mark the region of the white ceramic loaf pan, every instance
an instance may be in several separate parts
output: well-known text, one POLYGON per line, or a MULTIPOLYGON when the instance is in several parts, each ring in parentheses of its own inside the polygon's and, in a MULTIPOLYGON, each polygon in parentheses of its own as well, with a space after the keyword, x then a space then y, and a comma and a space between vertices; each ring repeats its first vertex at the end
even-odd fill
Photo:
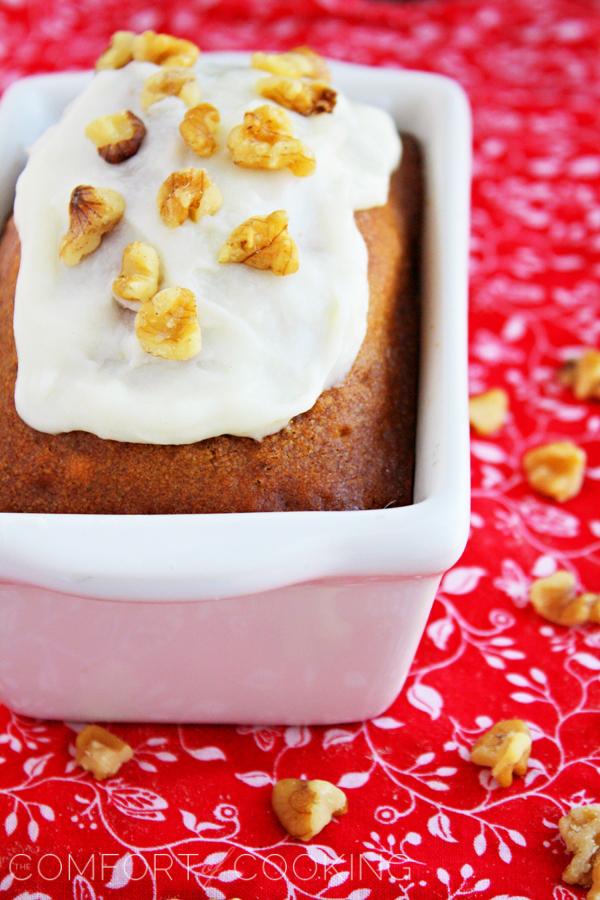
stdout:
MULTIPOLYGON (((332 723, 379 715, 401 689, 425 625, 442 573, 456 562, 467 539, 469 506, 466 325, 468 220, 470 172, 470 119, 467 101, 457 84, 436 75, 334 64, 334 81, 353 98, 386 107, 399 127, 420 139, 426 157, 426 222, 423 253, 424 281, 416 485, 413 506, 372 511, 163 516, 97 516, 0 513, 0 700, 20 713, 47 718, 189 722, 332 723)), ((12 208, 15 179, 25 160, 25 148, 54 121, 92 75, 71 73, 23 79, 10 87, 0 104, 0 222, 12 208)), ((245 54, 217 54, 227 60, 248 59, 245 54)))

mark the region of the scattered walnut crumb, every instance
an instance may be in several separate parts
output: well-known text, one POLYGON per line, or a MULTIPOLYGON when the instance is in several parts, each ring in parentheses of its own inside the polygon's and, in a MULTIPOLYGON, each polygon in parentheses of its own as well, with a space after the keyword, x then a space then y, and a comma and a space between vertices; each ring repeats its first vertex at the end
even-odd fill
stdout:
POLYGON ((181 287, 172 287, 160 291, 151 298, 142 303, 136 316, 135 325, 136 335, 143 350, 147 353, 164 359, 182 361, 191 359, 199 353, 201 348, 201 335, 197 312, 196 298, 192 291, 181 287))
POLYGON ((100 244, 103 236, 113 230, 122 218, 125 208, 125 201, 121 194, 114 190, 94 187, 87 185, 79 185, 72 190, 69 206, 69 227, 60 244, 59 257, 68 266, 78 265, 81 259, 95 251, 100 244))
POLYGON ((570 626, 582 624, 586 622, 600 622, 600 594, 586 593, 578 595, 575 588, 575 578, 573 574, 564 570, 559 570, 550 576, 538 579, 532 583, 530 590, 530 598, 535 611, 544 618, 553 623, 563 626, 570 626))
POLYGON ((199 221, 204 215, 214 215, 220 208, 222 204, 222 194, 204 169, 189 168, 171 173, 160 187, 157 196, 157 203, 160 215, 164 223, 169 227, 173 228, 182 225, 188 218, 195 222, 199 221))
POLYGON ((122 764, 130 760, 133 756, 133 749, 121 739, 104 728, 97 725, 89 724, 76 737, 76 752, 75 756, 77 764, 90 773, 98 780, 102 780, 117 774, 122 764))
POLYGON ((592 592, 584 592, 579 599, 582 604, 585 604, 588 610, 587 622, 593 624, 600 624, 600 593, 592 592))
POLYGON ((500 388, 493 388, 481 394, 472 396, 469 401, 469 412, 470 424, 477 433, 483 436, 494 434, 504 425, 507 419, 509 400, 507 392, 500 388))
POLYGON ((523 776, 526 772, 532 743, 530 733, 527 725, 523 720, 517 719, 498 721, 476 741, 471 752, 471 760, 478 765, 490 767, 494 777, 502 787, 509 787, 512 783, 514 773, 523 776))
POLYGON ((149 29, 133 39, 133 59, 140 61, 148 61, 164 67, 192 67, 197 60, 200 53, 199 48, 193 42, 163 33, 156 33, 149 29))
POLYGON ((117 31, 112 36, 108 48, 101 54, 96 63, 96 70, 111 69, 118 69, 123 67, 133 60, 133 44, 135 37, 135 33, 128 31, 117 31))
POLYGON ((600 351, 593 349, 589 349, 576 359, 568 360, 559 370, 559 379, 561 383, 572 388, 576 398, 580 400, 600 400, 600 351))
POLYGON ((326 81, 330 81, 330 72, 324 59, 309 47, 301 46, 284 53, 267 53, 257 52, 252 55, 251 63, 253 67, 279 75, 295 78, 306 77, 326 81))
POLYGON ((108 164, 120 164, 135 155, 138 151, 146 134, 146 129, 143 121, 128 109, 114 114, 100 117, 89 123, 85 130, 85 134, 95 145, 99 154, 108 164))
POLYGON ((259 92, 262 96, 304 116, 332 112, 336 104, 338 93, 325 82, 279 76, 273 76, 259 81, 257 87, 259 92))
POLYGON ((577 360, 572 358, 565 361, 557 370, 557 376, 560 383, 567 387, 573 387, 574 376, 577 360))
POLYGON ((146 243, 140 242, 134 242, 127 245, 123 251, 121 273, 113 283, 112 290, 117 302, 126 308, 137 311, 141 302, 148 300, 158 291, 160 272, 160 263, 158 254, 154 247, 146 243))
POLYGON ((523 464, 527 480, 534 489, 544 495, 561 502, 571 499, 579 493, 582 486, 587 456, 585 452, 570 440, 541 445, 526 452, 523 458, 523 464))
POLYGON ((575 807, 559 820, 559 830, 568 851, 574 855, 561 876, 566 883, 589 888, 586 900, 600 900, 600 804, 591 804, 586 806, 575 807))
POLYGON ((288 232, 288 217, 286 211, 278 210, 265 217, 252 217, 244 222, 234 230, 220 251, 218 259, 220 263, 241 263, 257 269, 266 270, 270 269, 274 274, 282 276, 295 273, 299 267, 297 246, 288 232))
POLYGON ((296 176, 307 176, 314 172, 316 163, 312 152, 298 139, 293 136, 290 118, 284 110, 270 105, 264 105, 245 113, 243 124, 233 128, 229 135, 227 144, 234 162, 238 165, 246 168, 276 170, 287 168, 296 176))
POLYGON ((200 99, 200 90, 194 73, 184 68, 174 68, 159 71, 148 77, 144 83, 141 98, 142 109, 146 110, 155 103, 171 96, 179 98, 189 107, 197 105, 200 99))
POLYGON ((180 134, 185 142, 199 157, 210 157, 217 149, 217 142, 216 137, 220 121, 220 114, 212 104, 204 103, 193 107, 186 112, 179 128, 180 134))
POLYGON ((311 780, 287 778, 279 781, 274 785, 272 796, 272 807, 280 823, 291 836, 303 841, 308 841, 323 830, 333 817, 346 814, 348 808, 347 799, 343 791, 329 782, 322 780, 311 780))

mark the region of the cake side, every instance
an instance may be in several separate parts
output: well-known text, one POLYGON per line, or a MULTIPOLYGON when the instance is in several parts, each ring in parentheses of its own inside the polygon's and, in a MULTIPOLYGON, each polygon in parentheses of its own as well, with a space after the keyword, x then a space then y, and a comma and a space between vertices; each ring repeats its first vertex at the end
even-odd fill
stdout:
POLYGON ((417 265, 422 199, 422 166, 417 142, 404 135, 401 167, 392 178, 387 205, 356 213, 356 220, 368 250, 369 308, 367 334, 353 366, 342 385, 325 391, 310 410, 294 418, 286 428, 257 442, 249 438, 222 436, 186 445, 135 444, 106 440, 81 431, 52 435, 30 429, 17 415, 13 400, 17 364, 12 330, 13 301, 19 265, 19 243, 13 223, 9 223, 0 244, 0 405, 3 427, 0 431, 0 510, 13 512, 151 514, 378 508, 411 503, 415 446, 419 316, 417 265))

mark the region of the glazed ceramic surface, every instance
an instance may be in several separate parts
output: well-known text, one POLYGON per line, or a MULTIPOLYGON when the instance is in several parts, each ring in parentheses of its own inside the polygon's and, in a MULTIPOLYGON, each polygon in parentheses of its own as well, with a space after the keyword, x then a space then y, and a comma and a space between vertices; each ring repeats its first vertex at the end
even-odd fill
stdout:
MULTIPOLYGON (((335 82, 353 98, 386 107, 401 130, 412 132, 423 144, 426 164, 426 217, 423 250, 423 312, 415 504, 405 508, 365 511, 133 517, 0 514, 0 699, 20 712, 45 718, 209 722, 334 723, 380 714, 401 688, 425 624, 441 576, 461 555, 468 531, 469 481, 466 332, 468 219, 470 172, 470 117, 466 99, 458 85, 441 76, 336 63, 332 65, 335 82)), ((92 75, 71 73, 27 78, 10 87, 0 104, 0 221, 11 210, 15 180, 25 161, 26 147, 54 121, 92 75)), ((240 54, 215 54, 220 59, 237 60, 240 54)))

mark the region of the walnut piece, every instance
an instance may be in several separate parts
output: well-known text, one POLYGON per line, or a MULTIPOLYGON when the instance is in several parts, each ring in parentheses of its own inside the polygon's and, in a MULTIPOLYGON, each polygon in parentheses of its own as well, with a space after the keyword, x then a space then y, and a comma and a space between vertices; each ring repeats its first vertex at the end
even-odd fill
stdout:
POLYGON ((571 387, 576 398, 580 400, 600 400, 600 351, 591 349, 583 353, 579 358, 567 361, 559 370, 559 380, 565 385, 571 387))
POLYGON ((113 230, 122 218, 125 208, 125 201, 121 194, 111 189, 98 188, 88 185, 79 185, 72 190, 69 206, 69 227, 60 244, 59 257, 68 266, 78 265, 81 259, 95 251, 100 244, 103 236, 113 230))
POLYGON ((522 459, 527 480, 531 486, 540 493, 561 502, 571 499, 578 494, 582 486, 587 456, 585 452, 571 441, 562 441, 539 446, 527 451, 522 459))
POLYGON ((592 624, 600 624, 600 593, 586 592, 579 597, 580 602, 585 604, 588 610, 587 621, 592 624))
POLYGON ((172 228, 180 226, 188 218, 195 222, 205 215, 214 215, 220 208, 222 204, 222 194, 204 169, 189 168, 171 173, 160 187, 157 196, 157 204, 162 220, 167 226, 172 228))
POLYGON ((172 287, 160 291, 151 298, 143 302, 136 316, 135 323, 136 336, 142 348, 146 353, 169 360, 188 360, 197 355, 201 348, 201 335, 197 312, 196 298, 192 291, 181 287, 172 287))
POLYGON ((587 900, 600 900, 600 804, 591 804, 586 806, 575 807, 559 820, 559 830, 568 851, 574 854, 569 864, 561 876, 566 883, 590 888, 587 894, 587 900))
POLYGON ((217 150, 217 142, 216 137, 220 121, 220 115, 218 111, 213 105, 206 103, 201 103, 187 110, 179 127, 180 134, 185 142, 199 157, 210 157, 217 150))
POLYGON ((184 68, 175 68, 159 71, 148 77, 144 83, 141 98, 142 109, 146 110, 155 103, 171 96, 179 98, 189 107, 195 106, 200 101, 200 90, 197 82, 194 73, 184 68))
POLYGON ((251 217, 235 229, 221 249, 218 259, 219 263, 241 263, 260 270, 271 270, 274 274, 282 276, 295 273, 299 267, 297 246, 288 232, 288 217, 286 211, 278 210, 265 217, 251 217))
POLYGON ((258 91, 262 96, 304 116, 325 113, 331 113, 336 105, 337 95, 336 91, 325 82, 279 76, 274 76, 259 80, 257 87, 258 91))
POLYGON ((130 760, 133 756, 133 749, 118 737, 102 727, 92 724, 86 726, 76 737, 76 752, 75 756, 77 764, 90 773, 98 780, 102 780, 117 774, 122 764, 130 760))
POLYGON ((113 283, 112 290, 117 302, 124 307, 132 310, 137 311, 141 302, 149 300, 158 290, 160 275, 160 263, 158 254, 154 247, 146 243, 140 242, 134 242, 127 245, 123 251, 121 273, 113 283))
POLYGON ((197 60, 200 52, 198 47, 191 41, 179 38, 169 34, 157 33, 149 29, 133 39, 133 59, 140 61, 148 61, 164 67, 192 67, 197 60))
POLYGON ((323 830, 333 817, 346 814, 348 808, 347 799, 343 791, 329 782, 322 780, 311 780, 288 778, 279 781, 274 785, 272 796, 272 807, 280 823, 291 836, 307 842, 323 830))
POLYGON ((108 47, 97 60, 96 65, 96 70, 113 69, 118 69, 123 67, 133 60, 133 44, 136 36, 133 32, 127 31, 117 31, 112 36, 108 47))
POLYGON ((135 155, 138 151, 146 134, 145 124, 132 112, 125 110, 116 114, 103 116, 96 119, 89 123, 85 130, 85 134, 95 145, 99 154, 108 164, 120 164, 135 155))
POLYGON ((270 54, 259 52, 253 54, 251 64, 255 68, 267 71, 274 74, 294 78, 304 77, 326 81, 330 81, 330 73, 325 61, 322 57, 310 48, 305 45, 284 53, 274 53, 270 54))
POLYGON ((121 68, 133 60, 150 62, 166 67, 191 67, 196 61, 200 52, 197 46, 190 41, 178 38, 168 34, 158 34, 153 31, 146 31, 139 35, 129 31, 118 31, 113 34, 109 46, 98 59, 96 63, 96 70, 121 68))
POLYGON ((512 784, 513 772, 521 776, 526 773, 532 743, 530 733, 527 725, 523 720, 517 719, 498 721, 476 741, 471 752, 471 760, 478 765, 490 767, 494 777, 502 787, 508 787, 512 784))
POLYGON ((308 176, 314 172, 316 163, 312 152, 298 139, 293 137, 291 122, 286 112, 271 105, 264 105, 245 113, 243 124, 233 128, 228 137, 228 146, 234 162, 244 168, 275 170, 289 168, 292 173, 298 176, 308 176))
POLYGON ((573 574, 564 570, 559 570, 550 576, 538 579, 532 583, 530 590, 530 598, 535 611, 544 618, 553 623, 563 626, 570 626, 582 624, 586 622, 600 622, 600 595, 591 593, 577 594, 575 587, 575 578, 573 574))
POLYGON ((505 424, 508 412, 509 400, 505 390, 498 388, 493 388, 481 394, 472 396, 469 400, 469 417, 471 426, 478 434, 487 436, 495 433, 505 424))

